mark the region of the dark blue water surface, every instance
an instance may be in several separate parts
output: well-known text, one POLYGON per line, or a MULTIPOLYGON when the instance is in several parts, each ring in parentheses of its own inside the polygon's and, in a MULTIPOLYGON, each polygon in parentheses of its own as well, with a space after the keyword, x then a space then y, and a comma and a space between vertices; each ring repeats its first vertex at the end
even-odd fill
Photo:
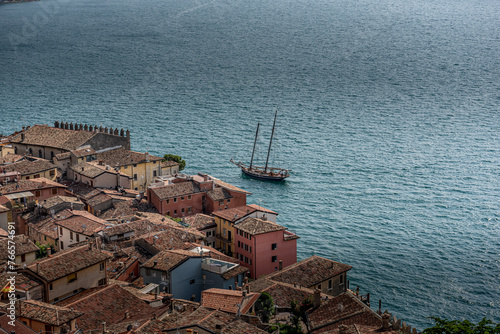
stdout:
POLYGON ((425 317, 434 316, 477 321, 484 317, 500 322, 500 3, 496 0, 338 0, 256 1, 231 0, 148 0, 43 0, 39 2, 0 5, 0 133, 7 134, 33 123, 52 124, 56 120, 131 129, 134 150, 156 154, 175 153, 187 159, 187 173, 206 172, 254 193, 248 200, 279 212, 279 222, 301 236, 298 246, 299 260, 315 254, 353 265, 350 275, 351 288, 359 285, 362 293, 370 292, 375 305, 382 298, 382 306, 421 330, 433 322, 425 317), (293 176, 283 184, 273 184, 244 178, 229 159, 248 161, 257 122, 262 122, 261 150, 265 151, 276 106, 279 110, 274 164, 293 169, 293 176))

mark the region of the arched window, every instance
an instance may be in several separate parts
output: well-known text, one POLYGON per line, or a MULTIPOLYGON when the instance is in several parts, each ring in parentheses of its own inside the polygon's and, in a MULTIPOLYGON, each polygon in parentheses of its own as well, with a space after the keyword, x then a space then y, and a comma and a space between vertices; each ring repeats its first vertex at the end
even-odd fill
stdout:
POLYGON ((32 148, 29 148, 29 155, 33 155, 33 151, 32 148))
POLYGON ((39 158, 42 158, 42 150, 40 149, 38 153, 39 158))

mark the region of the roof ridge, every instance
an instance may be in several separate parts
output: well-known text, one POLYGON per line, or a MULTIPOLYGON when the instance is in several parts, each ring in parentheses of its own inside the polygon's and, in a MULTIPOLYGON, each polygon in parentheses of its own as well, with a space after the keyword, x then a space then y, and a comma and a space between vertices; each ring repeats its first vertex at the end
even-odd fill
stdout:
POLYGON ((100 293, 109 289, 113 287, 118 287, 118 285, 116 284, 111 284, 113 285, 109 285, 102 289, 97 289, 91 293, 84 297, 74 301, 73 302, 66 305, 66 307, 67 307, 76 303, 87 299, 92 296, 93 296, 98 293, 100 293))
POLYGON ((217 310, 214 310, 209 314, 200 320, 198 321, 198 325, 199 324, 205 320, 209 317, 213 315, 215 312, 220 311, 216 309, 217 310))

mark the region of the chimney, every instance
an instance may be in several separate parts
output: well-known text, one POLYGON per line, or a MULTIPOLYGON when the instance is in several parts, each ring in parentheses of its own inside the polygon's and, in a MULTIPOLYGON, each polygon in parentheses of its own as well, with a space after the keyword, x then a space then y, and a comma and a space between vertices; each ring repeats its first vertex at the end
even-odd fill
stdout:
POLYGON ((242 296, 245 297, 247 296, 247 292, 245 289, 242 293, 242 296))
POLYGON ((389 325, 390 317, 390 316, 388 312, 386 310, 382 315, 382 331, 386 331, 390 329, 390 323, 389 325))
POLYGON ((149 152, 146 152, 145 154, 145 158, 146 162, 149 162, 150 161, 149 152))
POLYGON ((321 296, 320 291, 316 289, 314 292, 313 303, 313 305, 315 308, 320 306, 321 302, 321 296))
POLYGON ((247 283, 245 286, 245 289, 248 295, 250 292, 250 287, 247 283))
POLYGON ((103 327, 103 333, 107 333, 106 322, 104 322, 102 323, 103 327))
POLYGON ((53 248, 49 247, 47 249, 47 256, 50 256, 52 253, 52 249, 53 248))

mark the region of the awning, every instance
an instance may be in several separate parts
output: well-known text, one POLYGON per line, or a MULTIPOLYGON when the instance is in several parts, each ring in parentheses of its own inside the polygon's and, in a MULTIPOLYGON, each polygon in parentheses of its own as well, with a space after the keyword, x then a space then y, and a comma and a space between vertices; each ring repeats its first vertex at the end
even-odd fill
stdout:
POLYGON ((34 197, 34 194, 28 191, 29 192, 24 192, 12 194, 8 194, 4 196, 11 200, 22 198, 30 197, 34 197))

